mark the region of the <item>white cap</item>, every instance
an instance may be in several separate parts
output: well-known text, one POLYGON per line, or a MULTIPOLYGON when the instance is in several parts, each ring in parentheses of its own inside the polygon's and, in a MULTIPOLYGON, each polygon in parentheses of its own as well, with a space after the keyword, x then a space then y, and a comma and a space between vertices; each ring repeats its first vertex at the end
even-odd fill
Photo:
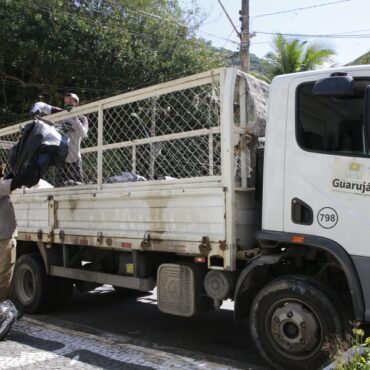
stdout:
POLYGON ((78 102, 79 102, 79 97, 74 93, 67 93, 66 92, 65 97, 70 97, 74 99, 78 102))

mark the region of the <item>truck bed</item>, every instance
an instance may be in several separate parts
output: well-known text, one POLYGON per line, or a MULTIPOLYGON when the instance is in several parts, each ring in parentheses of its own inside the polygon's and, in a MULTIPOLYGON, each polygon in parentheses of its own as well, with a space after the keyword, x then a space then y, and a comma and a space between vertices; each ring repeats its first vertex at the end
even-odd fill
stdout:
MULTIPOLYGON (((61 112, 48 117, 52 122, 59 122, 78 115, 85 115, 89 122, 89 137, 82 141, 82 161, 85 184, 44 189, 23 189, 13 193, 20 240, 41 242, 47 244, 73 245, 118 250, 162 251, 193 255, 204 255, 210 261, 214 256, 222 260, 213 267, 234 270, 238 252, 254 247, 254 232, 259 226, 258 205, 254 199, 252 175, 254 147, 249 143, 253 135, 253 122, 247 125, 245 92, 251 93, 261 84, 251 77, 232 69, 219 69, 81 106, 71 112, 61 112), (109 183, 113 177, 124 171, 144 176, 148 181, 109 183)), ((19 130, 19 125, 0 130, 0 157, 5 157, 19 130)), ((56 172, 50 171, 44 178, 52 185, 56 172)), ((253 117, 260 127, 259 110, 253 117)))

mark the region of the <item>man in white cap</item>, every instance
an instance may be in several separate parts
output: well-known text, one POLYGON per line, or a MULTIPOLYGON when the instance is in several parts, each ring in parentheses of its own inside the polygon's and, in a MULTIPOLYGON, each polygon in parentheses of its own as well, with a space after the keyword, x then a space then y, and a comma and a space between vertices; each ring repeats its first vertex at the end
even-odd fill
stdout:
MULTIPOLYGON (((86 116, 75 116, 63 121, 56 123, 56 127, 66 136, 69 138, 69 144, 68 155, 66 159, 66 163, 60 167, 59 167, 56 178, 56 186, 63 186, 70 183, 75 184, 83 182, 82 167, 80 148, 81 139, 87 137, 88 129, 88 121, 86 116)), ((39 102, 34 105, 31 112, 36 115, 42 113, 51 114, 66 110, 70 111, 74 107, 79 107, 79 97, 74 93, 67 93, 64 97, 64 109, 52 106, 43 102, 39 102)))

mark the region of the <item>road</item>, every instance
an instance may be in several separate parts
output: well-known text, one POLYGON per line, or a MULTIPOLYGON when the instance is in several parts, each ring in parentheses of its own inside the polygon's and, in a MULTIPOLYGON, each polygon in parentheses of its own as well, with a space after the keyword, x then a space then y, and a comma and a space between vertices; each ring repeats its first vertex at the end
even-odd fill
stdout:
MULTIPOLYGON (((163 314, 156 308, 156 295, 151 293, 141 294, 121 295, 113 291, 111 287, 105 286, 93 292, 82 294, 76 293, 68 305, 45 315, 36 315, 31 317, 31 321, 56 328, 62 328, 68 333, 83 333, 99 338, 109 338, 117 343, 121 342, 136 348, 141 348, 144 352, 154 350, 171 358, 178 356, 187 359, 184 363, 167 367, 175 367, 187 369, 193 368, 187 361, 195 361, 202 365, 198 368, 211 368, 224 369, 229 368, 258 370, 267 369, 266 365, 258 355, 251 342, 247 329, 241 325, 234 324, 233 319, 232 302, 227 302, 222 306, 221 310, 190 319, 163 314)), ((21 336, 22 329, 16 328, 12 335, 21 336)), ((64 342, 58 336, 57 342, 64 342)), ((84 356, 78 351, 79 358, 84 356)), ((149 362, 146 366, 153 369, 149 362)), ((119 368, 128 369, 127 365, 119 368)), ((110 369, 115 367, 100 367, 110 369)), ((87 349, 81 346, 82 351, 87 349)))

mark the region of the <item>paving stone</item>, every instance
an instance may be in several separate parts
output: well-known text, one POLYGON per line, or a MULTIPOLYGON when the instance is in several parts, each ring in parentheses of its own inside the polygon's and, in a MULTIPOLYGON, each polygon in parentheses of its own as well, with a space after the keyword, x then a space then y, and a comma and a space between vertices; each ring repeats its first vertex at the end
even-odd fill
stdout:
POLYGON ((233 368, 204 361, 199 361, 189 357, 177 355, 160 350, 114 341, 90 334, 83 333, 36 323, 32 320, 21 320, 15 324, 6 341, 0 342, 0 370, 7 369, 43 370, 50 369, 72 369, 91 370, 95 369, 120 370, 157 370, 178 369, 195 370, 202 369, 225 370, 233 370, 233 368))

